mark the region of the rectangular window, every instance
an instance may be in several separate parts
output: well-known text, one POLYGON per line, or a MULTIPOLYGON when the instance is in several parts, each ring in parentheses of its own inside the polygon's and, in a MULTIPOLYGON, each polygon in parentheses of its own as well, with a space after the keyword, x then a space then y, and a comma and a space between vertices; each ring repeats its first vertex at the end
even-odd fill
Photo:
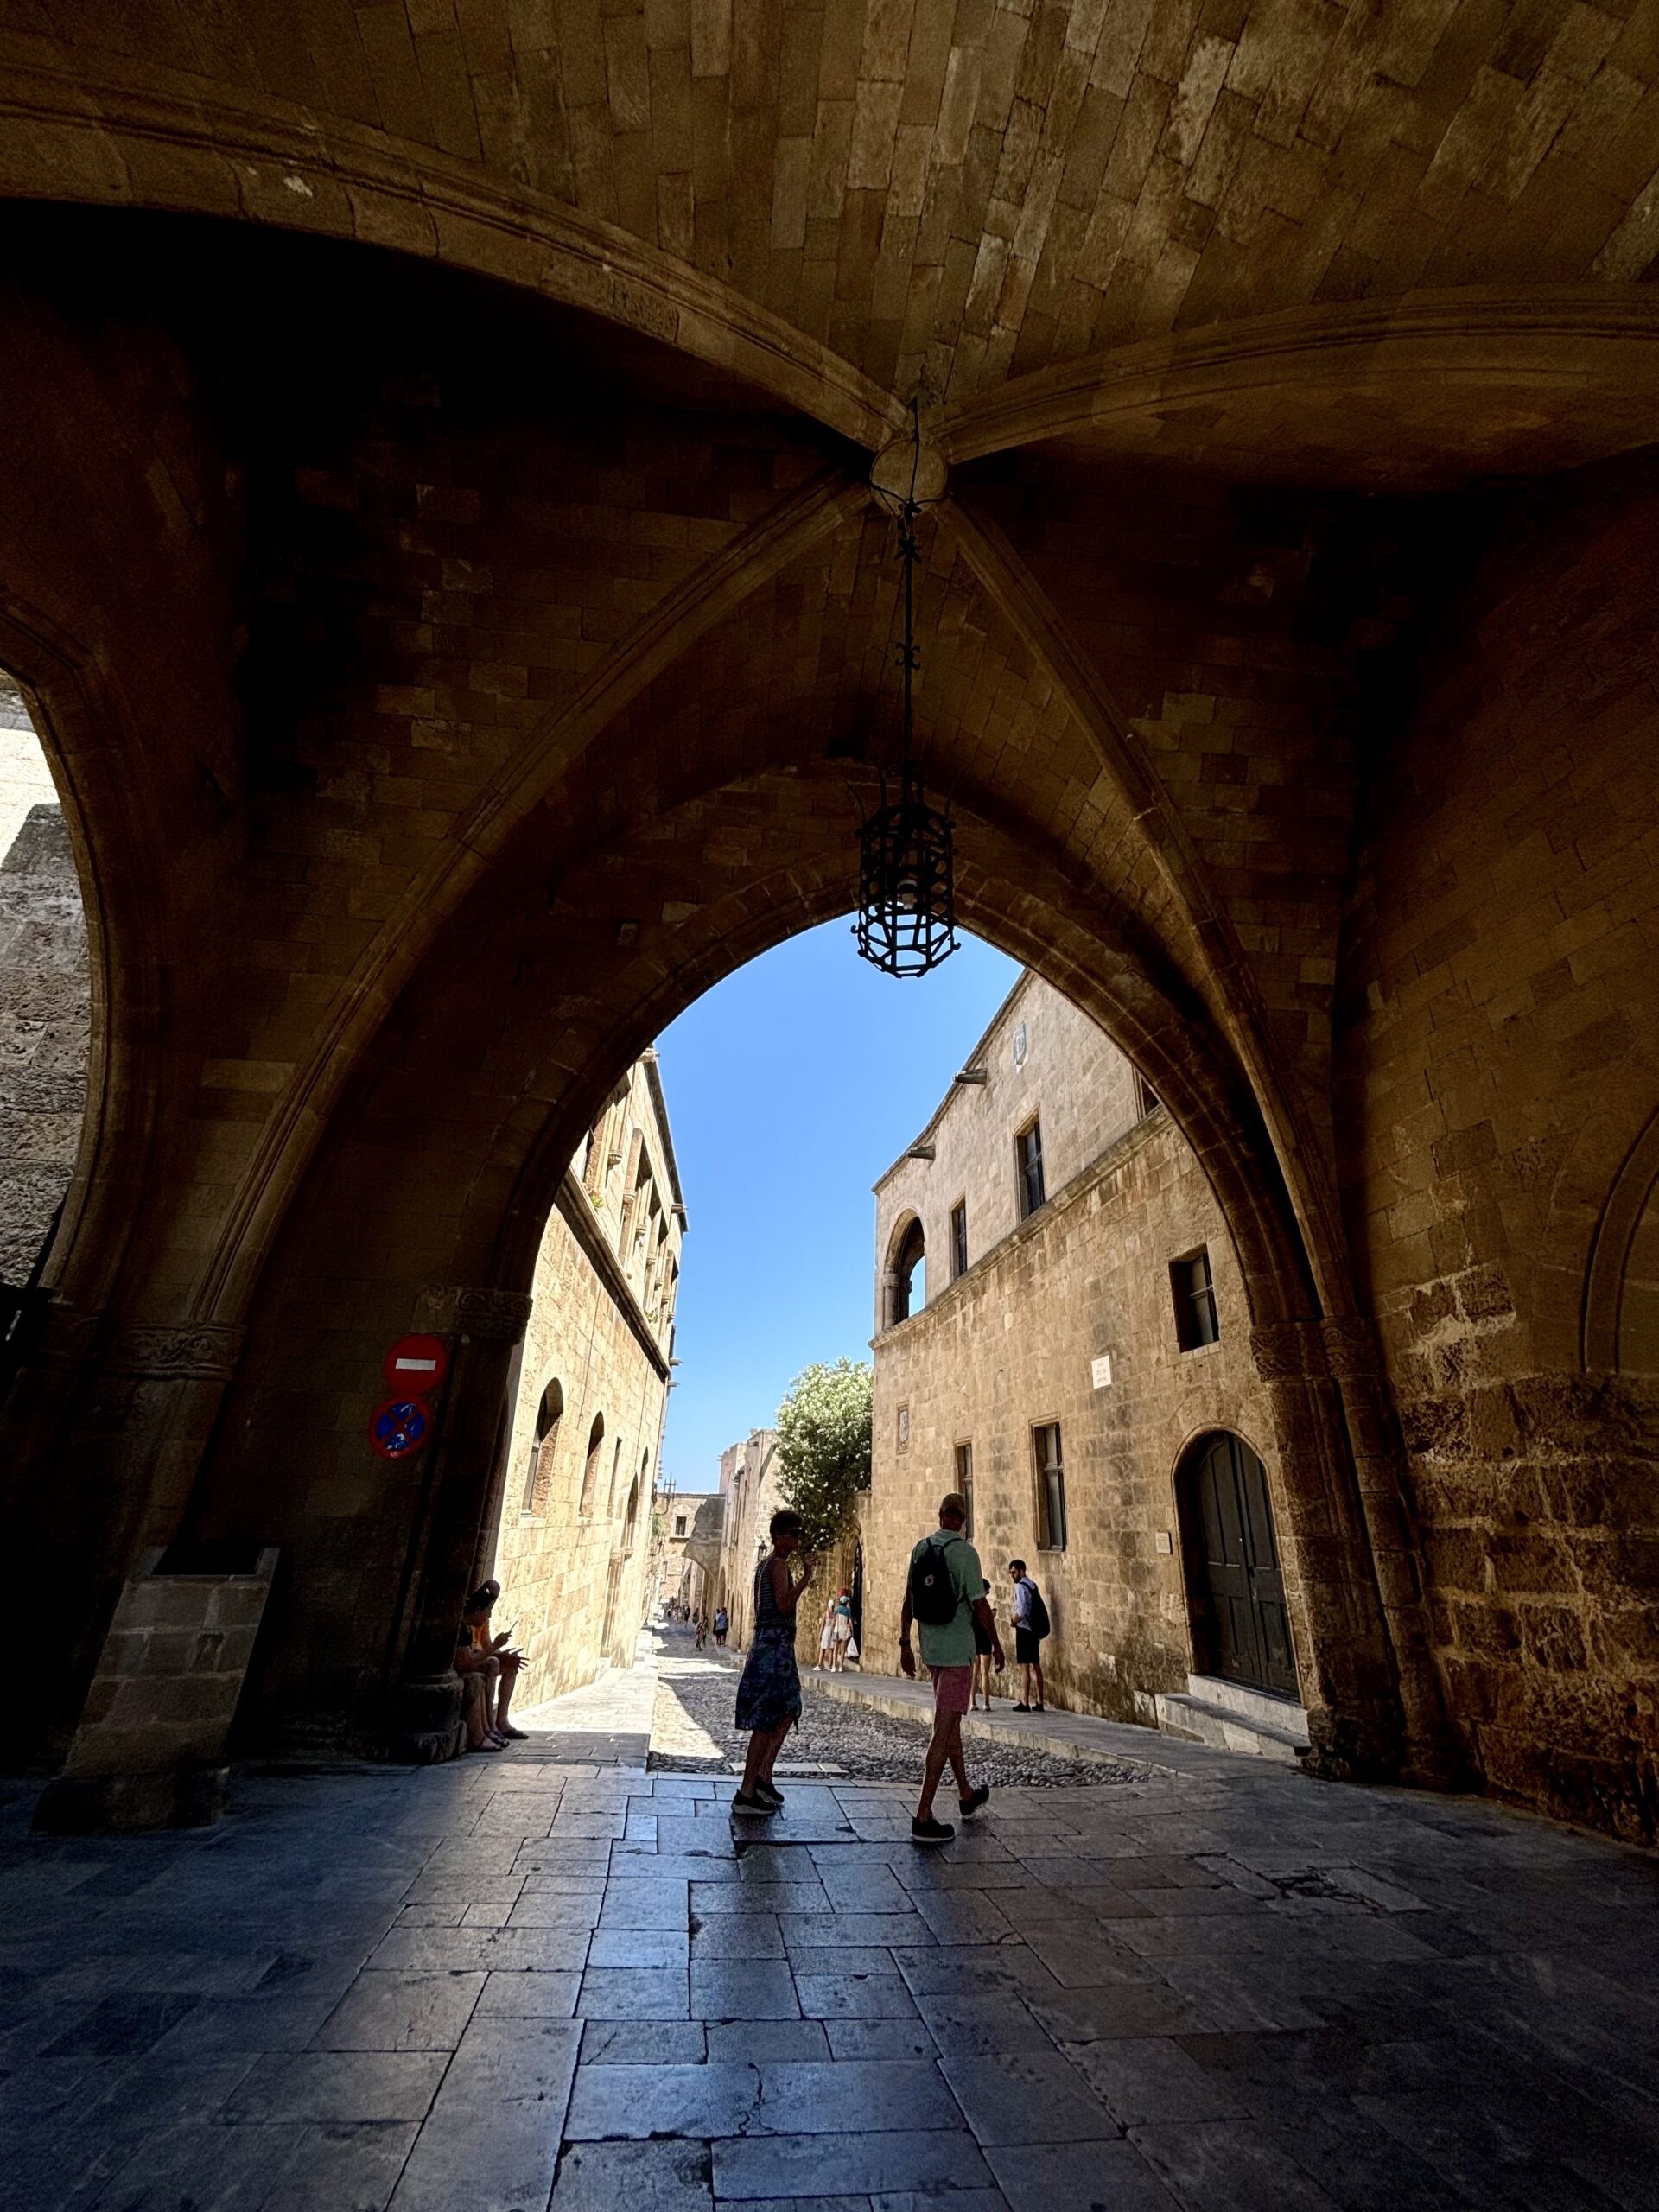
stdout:
POLYGON ((1020 1215, 1022 1221, 1034 1213, 1045 1202, 1045 1191, 1040 1126, 1039 1121, 1034 1121, 1015 1138, 1020 1215))
POLYGON ((684 1538, 687 1534, 687 1516, 677 1514, 675 1517, 674 1532, 676 1538, 684 1538))
POLYGON ((952 1278, 956 1279, 966 1273, 969 1265, 968 1250, 967 1209, 965 1198, 957 1203, 951 1210, 950 1219, 952 1278))
POLYGON ((1057 1422, 1040 1426, 1033 1432, 1038 1490, 1038 1548, 1051 1550, 1065 1549, 1066 1542, 1065 1510, 1060 1425, 1057 1422))
POLYGON ((1172 1263, 1170 1272, 1178 1340, 1181 1351, 1187 1351, 1219 1341, 1217 1311, 1207 1249, 1202 1249, 1172 1263))
POLYGON ((974 1533, 973 1499, 973 1448, 970 1441, 960 1441, 955 1446, 956 1488, 965 1502, 968 1509, 965 1532, 971 1541, 974 1533))

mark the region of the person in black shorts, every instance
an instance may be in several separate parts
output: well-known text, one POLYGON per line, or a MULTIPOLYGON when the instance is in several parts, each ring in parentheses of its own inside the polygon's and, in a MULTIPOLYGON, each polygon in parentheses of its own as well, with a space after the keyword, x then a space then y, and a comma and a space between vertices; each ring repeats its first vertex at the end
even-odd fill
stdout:
MULTIPOLYGON (((974 1638, 976 1656, 970 1710, 978 1709, 980 1699, 983 1698, 983 1710, 992 1710, 992 1684, 993 1644, 991 1630, 981 1624, 976 1611, 973 1618, 974 1638)), ((995 1608, 989 1580, 984 1580, 983 1595, 994 1615, 995 1608)))
POLYGON ((1038 1586, 1027 1573, 1024 1560, 1014 1560, 1008 1565, 1014 1588, 1013 1613, 1015 1633, 1015 1661, 1022 1669, 1021 1700, 1012 1707, 1015 1711, 1044 1711, 1045 1689, 1041 1658, 1041 1643, 1048 1618, 1038 1586))

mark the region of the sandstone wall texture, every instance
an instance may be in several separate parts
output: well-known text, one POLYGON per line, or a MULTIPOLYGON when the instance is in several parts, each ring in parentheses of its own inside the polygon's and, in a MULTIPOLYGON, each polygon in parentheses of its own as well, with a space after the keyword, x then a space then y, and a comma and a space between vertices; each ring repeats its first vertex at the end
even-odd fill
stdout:
POLYGON ((31 726, 15 694, 0 690, 0 1284, 19 1287, 27 1281, 72 1179, 81 1138, 90 1041, 90 980, 81 893, 68 833, 31 726))
POLYGON ((877 1330, 889 1325, 895 1265, 911 1221, 921 1222, 925 1248, 925 1280, 912 1292, 914 1305, 938 1298, 953 1277, 952 1214, 963 1208, 969 1264, 1016 1230, 1022 1218, 1016 1135, 1035 1122, 1040 1132, 1045 1188, 1057 1193, 1098 1156, 1104 1144, 1138 1118, 1141 1109, 1134 1069, 1103 1031, 1060 995, 1028 975, 1015 986, 983 1038, 963 1057, 961 1073, 982 1079, 956 1084, 912 1147, 934 1157, 902 1159, 877 1183, 877 1330))
POLYGON ((647 1603, 656 1480, 667 1391, 684 1212, 661 1092, 645 1062, 630 1070, 576 1156, 540 1246, 522 1356, 493 1572, 504 1587, 497 1619, 528 1657, 517 1699, 524 1707, 590 1681, 603 1664, 630 1664, 647 1603), (593 1224, 588 1240, 580 1239, 570 1216, 593 1224))
POLYGON ((1047 1691, 1053 1704, 1151 1725, 1154 1694, 1183 1688, 1193 1662, 1176 1478, 1187 1446, 1217 1427, 1243 1434, 1279 1482, 1271 1411, 1249 1352, 1249 1319, 1236 1263, 1218 1206, 1190 1148, 1161 1109, 1142 1116, 1133 1069, 1087 1019, 1038 979, 1018 984, 973 1058, 991 1077, 982 1088, 957 1088, 931 1127, 935 1160, 901 1160, 877 1186, 879 1249, 912 1212, 927 1224, 929 1270, 945 1252, 945 1213, 965 1190, 971 1219, 995 1217, 995 1196, 1013 1185, 1013 1133, 1036 1111, 1065 1138, 1056 1154, 1072 1172, 1038 1212, 971 1258, 966 1274, 930 1293, 925 1310, 879 1336, 874 1344, 874 1480, 866 1515, 866 1670, 893 1673, 910 1548, 936 1524, 938 1498, 958 1485, 958 1446, 971 1448, 973 1531, 1012 1660, 1007 1560, 1022 1556, 1044 1592, 1055 1626, 1044 1654, 1047 1691), (1201 1248, 1210 1254, 1221 1332, 1217 1342, 1183 1352, 1177 1338, 1168 1264, 1201 1248), (1041 1546, 1033 1429, 1056 1421, 1061 1428, 1066 1513, 1065 1548, 1041 1546), (1014 1062, 1014 1032, 1027 1031, 1025 1065, 1014 1062), (1097 1382, 1096 1361, 1110 1359, 1110 1383, 1097 1382))
POLYGON ((1654 1101, 1659 1095, 1659 707, 1654 690, 1656 615, 1646 578, 1659 551, 1659 530, 1637 476, 1536 493, 1480 569, 1406 737, 1370 782, 1344 950, 1339 1093, 1352 1229, 1399 1404, 1427 1561, 1433 1633, 1454 1715, 1476 1765, 1498 1786, 1634 1834, 1649 1833, 1659 1802, 1659 1337, 1654 1331, 1654 1101))

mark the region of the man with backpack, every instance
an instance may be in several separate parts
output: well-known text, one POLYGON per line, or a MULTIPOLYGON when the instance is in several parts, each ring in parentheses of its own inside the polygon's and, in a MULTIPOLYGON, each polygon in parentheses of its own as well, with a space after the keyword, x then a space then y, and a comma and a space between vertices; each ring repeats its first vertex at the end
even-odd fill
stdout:
POLYGON ((970 1818, 988 1801, 989 1786, 969 1787, 962 1746, 962 1719, 969 1709, 976 1662, 975 1620, 989 1637, 995 1666, 1001 1671, 1005 1656, 984 1592, 987 1586, 976 1552, 962 1534, 967 1517, 966 1502, 954 1491, 940 1501, 938 1530, 918 1541, 912 1550, 902 1612, 899 1654, 902 1672, 913 1680, 917 1665, 910 1636, 913 1622, 919 1630, 921 1656, 932 1681, 935 1715, 917 1812, 911 1826, 913 1842, 940 1845, 953 1839, 955 1827, 933 1818, 934 1796, 947 1764, 957 1782, 961 1815, 970 1818))
POLYGON ((1044 1681, 1040 1652, 1041 1641, 1050 1634, 1052 1623, 1037 1583, 1028 1576, 1023 1560, 1013 1560, 1008 1566, 1014 1588, 1013 1615, 1015 1630, 1015 1658, 1022 1671, 1022 1699, 1011 1708, 1015 1712, 1044 1711, 1044 1681), (1036 1695, 1032 1697, 1033 1676, 1036 1695))

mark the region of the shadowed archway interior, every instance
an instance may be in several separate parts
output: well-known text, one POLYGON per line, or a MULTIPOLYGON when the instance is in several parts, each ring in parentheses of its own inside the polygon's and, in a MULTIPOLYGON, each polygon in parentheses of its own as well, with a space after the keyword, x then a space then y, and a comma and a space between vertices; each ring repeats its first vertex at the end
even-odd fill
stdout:
MULTIPOLYGON (((67 29, 19 54, 1 176, 15 199, 0 288, 0 658, 29 689, 67 799, 98 944, 93 1101, 41 1334, 0 1415, 8 1555, 61 1586, 72 1649, 36 1751, 62 1751, 131 1559, 182 1532, 282 1545, 246 1727, 399 1728, 399 1698, 437 1700, 504 1445, 503 1396, 537 1242, 560 1173, 619 1073, 700 990, 853 899, 856 830, 897 742, 898 569, 868 471, 917 395, 949 492, 923 525, 917 598, 918 776, 959 823, 959 915, 1103 1024, 1174 1116, 1213 1186, 1237 1254, 1275 1424, 1275 1522, 1315 1756, 1325 1771, 1464 1775, 1637 1834, 1652 1827, 1654 1632, 1639 1584, 1652 1522, 1648 1383, 1575 1347, 1602 1194, 1573 1192, 1571 1249, 1541 1250, 1571 1130, 1592 1094, 1622 1089, 1640 1128, 1653 918, 1641 842, 1654 833, 1651 575, 1659 504, 1648 438, 1659 346, 1630 164, 1586 142, 1604 230, 1529 239, 1524 194, 1484 228, 1457 219, 1471 171, 1446 116, 1408 268, 1386 206, 1353 207, 1334 107, 1269 185, 1175 117, 1160 173, 1188 214, 1171 228, 1090 146, 1066 38, 1032 45, 1018 80, 1043 156, 1003 182, 1031 226, 992 219, 1015 80, 976 47, 974 124, 953 120, 921 48, 869 62, 867 120, 789 121, 712 48, 697 73, 722 115, 770 114, 764 159, 729 159, 724 195, 685 196, 669 140, 601 102, 584 137, 556 100, 532 161, 449 105, 348 97, 320 70, 104 50, 67 29), (367 1464, 353 1395, 387 1339, 419 1325, 455 1342, 441 1440, 415 1471, 367 1464)), ((1241 84, 1270 123, 1287 92, 1244 39, 1241 84)), ((1162 79, 1148 51, 1109 99, 1162 79)))

